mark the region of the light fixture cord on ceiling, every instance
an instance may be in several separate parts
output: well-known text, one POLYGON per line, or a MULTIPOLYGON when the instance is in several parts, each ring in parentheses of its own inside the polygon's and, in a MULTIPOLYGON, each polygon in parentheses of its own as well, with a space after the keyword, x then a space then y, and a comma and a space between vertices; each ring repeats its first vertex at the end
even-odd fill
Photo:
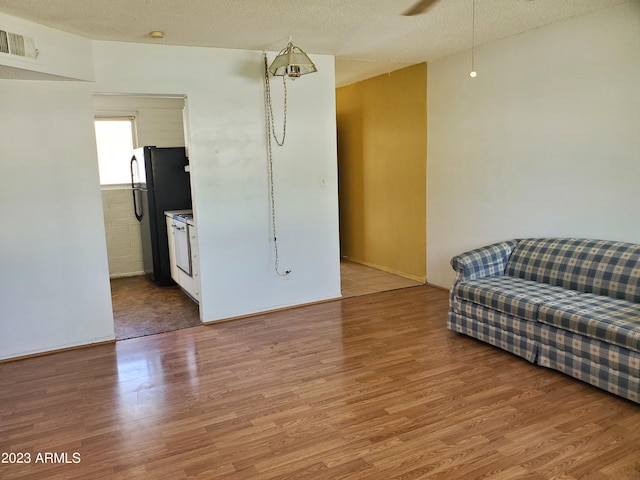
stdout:
POLYGON ((270 90, 268 65, 266 53, 264 55, 264 72, 266 123, 269 184, 271 216, 271 226, 273 234, 275 257, 275 261, 274 265, 276 273, 280 276, 286 276, 292 271, 286 270, 280 273, 279 264, 279 255, 277 239, 275 198, 274 185, 272 143, 271 138, 273 137, 279 146, 283 146, 286 134, 286 85, 285 76, 283 77, 284 87, 284 123, 282 141, 278 141, 273 128, 274 123, 270 90))

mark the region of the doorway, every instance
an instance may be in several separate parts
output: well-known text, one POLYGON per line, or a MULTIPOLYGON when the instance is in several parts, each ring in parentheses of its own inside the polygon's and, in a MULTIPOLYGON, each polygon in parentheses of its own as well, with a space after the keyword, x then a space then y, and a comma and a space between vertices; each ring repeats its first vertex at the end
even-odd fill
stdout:
MULTIPOLYGON (((140 224, 134 212, 130 165, 132 151, 101 157, 99 133, 96 129, 99 163, 120 161, 116 175, 107 178, 101 165, 101 186, 116 341, 201 325, 198 304, 176 285, 159 287, 144 272, 143 251, 140 224)), ((186 137, 184 123, 185 96, 132 95, 94 95, 93 99, 96 124, 102 123, 111 124, 129 122, 130 143, 132 148, 144 146, 171 147, 184 147, 186 137)), ((110 145, 116 142, 109 138, 105 142, 110 145)))
POLYGON ((127 277, 114 278, 110 280, 116 340, 122 340, 157 334, 201 325, 198 305, 177 286, 158 287, 146 274, 127 277))
POLYGON ((426 282, 426 178, 427 148, 426 83, 427 66, 423 63, 339 88, 336 92, 340 234, 340 243, 343 296, 393 289, 422 284, 426 282))

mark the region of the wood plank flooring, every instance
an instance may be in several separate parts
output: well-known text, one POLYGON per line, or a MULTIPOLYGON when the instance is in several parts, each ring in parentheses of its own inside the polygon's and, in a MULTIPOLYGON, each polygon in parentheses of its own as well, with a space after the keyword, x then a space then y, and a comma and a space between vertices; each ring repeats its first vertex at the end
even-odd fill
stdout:
MULTIPOLYGON (((161 333, 201 325, 198 305, 189 298, 178 286, 160 287, 154 284, 146 275, 111 279, 111 288, 116 340, 123 340, 161 333)), ((341 261, 341 281, 343 298, 368 294, 420 285, 419 282, 353 262, 341 261)))
POLYGON ((0 452, 30 453, 31 464, 0 463, 0 478, 5 479, 329 479, 589 479, 640 479, 640 406, 553 371, 538 367, 503 351, 446 330, 447 291, 421 286, 277 312, 242 320, 192 328, 56 354, 0 364, 0 452), (70 463, 34 462, 45 455, 70 463))

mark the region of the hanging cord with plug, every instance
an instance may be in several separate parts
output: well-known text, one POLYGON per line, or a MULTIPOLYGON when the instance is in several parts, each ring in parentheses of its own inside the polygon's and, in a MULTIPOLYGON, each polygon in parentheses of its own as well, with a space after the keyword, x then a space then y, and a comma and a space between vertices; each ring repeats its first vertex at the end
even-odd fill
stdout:
POLYGON ((273 161, 272 142, 272 135, 278 146, 283 146, 285 141, 286 133, 287 102, 286 75, 283 76, 284 96, 284 113, 282 141, 279 141, 276 135, 274 127, 274 121, 271 97, 268 65, 266 53, 264 53, 264 73, 266 121, 267 145, 269 180, 270 201, 271 215, 271 224, 273 235, 275 255, 275 261, 274 265, 276 273, 280 276, 284 277, 290 274, 292 270, 286 270, 280 273, 279 262, 279 255, 277 239, 276 222, 275 193, 274 188, 273 161))

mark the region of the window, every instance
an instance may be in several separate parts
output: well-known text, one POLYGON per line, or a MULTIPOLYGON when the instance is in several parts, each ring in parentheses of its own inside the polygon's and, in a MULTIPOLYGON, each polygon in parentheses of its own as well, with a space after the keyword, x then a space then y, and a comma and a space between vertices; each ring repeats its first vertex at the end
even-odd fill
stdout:
POLYGON ((133 119, 128 118, 95 119, 95 127, 100 180, 101 185, 128 184, 131 182, 130 166, 130 161, 133 154, 133 119))

